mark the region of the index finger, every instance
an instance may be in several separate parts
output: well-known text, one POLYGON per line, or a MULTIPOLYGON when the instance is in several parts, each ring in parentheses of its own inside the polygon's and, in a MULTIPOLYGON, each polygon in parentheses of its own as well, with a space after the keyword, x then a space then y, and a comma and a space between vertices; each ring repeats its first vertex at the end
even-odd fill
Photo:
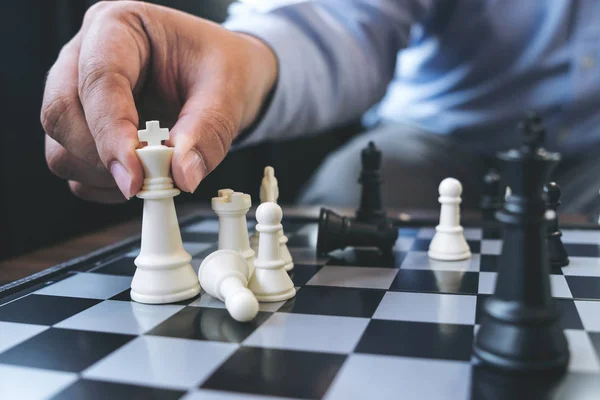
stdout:
POLYGON ((128 198, 135 194, 141 186, 143 175, 142 167, 134 151, 139 144, 137 136, 138 117, 133 94, 133 90, 140 76, 146 60, 147 38, 143 38, 139 31, 130 25, 136 23, 133 18, 127 18, 122 15, 122 8, 108 8, 87 26, 82 43, 79 62, 79 96, 91 134, 94 139, 101 160, 111 172, 124 195, 128 198))

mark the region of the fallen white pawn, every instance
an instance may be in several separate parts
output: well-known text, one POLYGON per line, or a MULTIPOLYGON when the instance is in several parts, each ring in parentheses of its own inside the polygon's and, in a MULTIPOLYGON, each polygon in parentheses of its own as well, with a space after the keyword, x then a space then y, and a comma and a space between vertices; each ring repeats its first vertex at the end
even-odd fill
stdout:
POLYGON ((249 268, 247 263, 243 256, 237 251, 225 249, 221 249, 212 253, 204 259, 199 268, 198 277, 201 287, 210 295, 223 301, 231 317, 240 322, 246 322, 255 318, 259 309, 259 304, 254 294, 247 288, 249 277, 249 268))

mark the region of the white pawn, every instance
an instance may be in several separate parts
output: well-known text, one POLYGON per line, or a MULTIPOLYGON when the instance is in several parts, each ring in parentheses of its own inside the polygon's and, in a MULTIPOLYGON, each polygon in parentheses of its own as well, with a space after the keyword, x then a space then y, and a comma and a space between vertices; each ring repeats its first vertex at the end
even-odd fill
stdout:
POLYGON ((280 206, 273 202, 264 202, 256 209, 256 216, 257 222, 256 229, 260 234, 257 258, 254 263, 255 267, 254 273, 251 277, 248 287, 255 294, 258 301, 265 302, 276 302, 286 300, 295 296, 295 289, 292 281, 284 268, 285 263, 280 256, 279 233, 282 229, 281 221, 282 217, 282 211, 280 206))
POLYGON ((258 301, 251 291, 247 287, 249 276, 249 268, 247 263, 243 256, 238 252, 233 250, 223 249, 212 253, 204 259, 200 266, 198 274, 199 283, 208 294, 225 302, 226 307, 231 317, 238 321, 243 322, 249 321, 255 318, 259 309, 258 301))
MULTIPOLYGON (((274 174, 274 168, 268 165, 264 170, 264 175, 261 182, 260 193, 260 199, 261 203, 268 202, 272 202, 276 203, 279 197, 278 182, 274 174)), ((292 270, 294 266, 292 257, 287 245, 288 239, 283 230, 283 228, 279 235, 280 251, 280 257, 284 260, 285 264, 284 268, 288 271, 292 270)), ((258 249, 259 233, 256 229, 252 236, 250 236, 250 243, 251 247, 255 252, 258 249)))
POLYGON ((438 260, 449 261, 455 261, 469 258, 471 254, 469 247, 464 236, 464 232, 463 228, 460 224, 460 209, 462 186, 460 182, 453 178, 446 178, 439 184, 439 201, 441 205, 440 218, 439 223, 436 227, 436 232, 431 242, 428 254, 430 258, 438 260))

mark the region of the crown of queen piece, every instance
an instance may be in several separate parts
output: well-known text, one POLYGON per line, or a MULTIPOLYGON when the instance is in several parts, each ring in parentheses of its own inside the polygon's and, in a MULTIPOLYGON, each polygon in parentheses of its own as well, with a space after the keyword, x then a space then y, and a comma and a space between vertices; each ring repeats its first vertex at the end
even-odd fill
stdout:
POLYGON ((218 197, 213 197, 211 202, 213 210, 217 212, 236 212, 244 210, 245 213, 251 206, 251 196, 247 194, 239 192, 235 192, 230 189, 222 189, 218 191, 218 197))
POLYGON ((147 146, 160 146, 162 141, 169 139, 169 130, 166 128, 160 128, 159 121, 146 121, 146 130, 138 130, 138 138, 140 142, 147 142, 147 146))

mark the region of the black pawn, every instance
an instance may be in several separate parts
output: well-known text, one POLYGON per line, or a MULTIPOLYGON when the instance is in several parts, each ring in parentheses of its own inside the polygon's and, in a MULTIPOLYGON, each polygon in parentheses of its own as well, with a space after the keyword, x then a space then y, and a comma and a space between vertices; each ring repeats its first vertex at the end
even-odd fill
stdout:
POLYGON ((493 168, 484 176, 483 185, 483 192, 480 203, 483 218, 486 220, 494 220, 495 212, 501 209, 504 201, 504 193, 505 189, 501 183, 500 175, 493 168))
POLYGON ((368 223, 377 224, 384 222, 386 218, 386 214, 382 206, 381 186, 382 182, 381 171, 381 165, 382 155, 380 150, 378 150, 373 142, 369 142, 368 146, 363 149, 361 153, 362 167, 361 173, 358 181, 362 187, 360 205, 356 213, 356 221, 368 223))
POLYGON ((554 269, 559 269, 565 266, 569 265, 569 258, 561 239, 562 234, 559 228, 558 215, 557 210, 561 203, 560 201, 561 193, 560 187, 555 182, 549 182, 544 188, 544 192, 546 195, 546 200, 547 210, 554 213, 554 218, 548 221, 547 226, 547 234, 548 256, 551 268, 554 269))
POLYGON ((324 255, 336 249, 343 249, 347 247, 375 247, 379 249, 384 253, 390 253, 398 237, 398 229, 391 224, 386 223, 378 224, 369 224, 353 221, 347 217, 343 217, 330 210, 325 208, 321 208, 320 212, 317 245, 317 251, 318 255, 324 255))
POLYGON ((556 371, 561 373, 565 371, 569 361, 569 351, 565 335, 560 324, 558 312, 550 290, 550 272, 546 234, 546 206, 543 194, 543 188, 553 168, 558 164, 561 156, 557 153, 551 153, 540 147, 544 131, 537 119, 528 119, 522 126, 523 146, 518 150, 510 150, 497 155, 501 165, 501 174, 512 191, 501 210, 496 213, 497 219, 504 224, 504 240, 502 253, 499 259, 497 280, 494 293, 484 304, 480 327, 473 348, 475 357, 485 365, 502 370, 516 372, 556 371))

